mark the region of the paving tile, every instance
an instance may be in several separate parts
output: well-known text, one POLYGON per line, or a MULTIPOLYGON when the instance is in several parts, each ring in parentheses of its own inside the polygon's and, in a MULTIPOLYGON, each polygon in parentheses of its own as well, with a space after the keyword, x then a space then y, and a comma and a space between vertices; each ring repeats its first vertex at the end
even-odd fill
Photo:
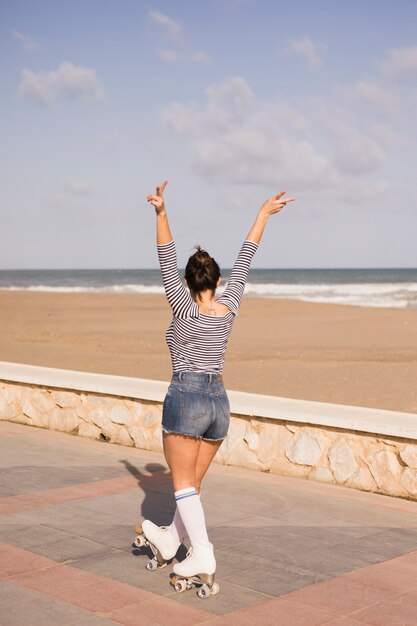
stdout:
POLYGON ((76 485, 82 483, 89 483, 93 481, 119 477, 125 475, 122 468, 112 468, 95 465, 93 476, 91 473, 91 468, 84 465, 79 466, 69 463, 68 466, 52 465, 43 464, 31 465, 21 465, 5 468, 2 472, 3 480, 9 484, 13 484, 14 495, 28 493, 34 491, 41 491, 60 488, 65 486, 76 485))
POLYGON ((346 575, 346 580, 365 587, 369 587, 377 589, 391 595, 400 594, 406 591, 411 590, 416 586, 416 571, 415 567, 408 571, 400 564, 393 563, 389 560, 388 562, 357 570, 346 575), (414 576, 409 574, 414 571, 414 576))
POLYGON ((346 615, 360 609, 382 601, 387 598, 386 591, 377 588, 367 587, 349 581, 346 576, 341 576, 313 585, 304 588, 288 594, 286 597, 301 603, 318 608, 325 607, 327 611, 340 615, 346 615))
POLYGON ((236 546, 233 551, 229 549, 225 550, 216 549, 215 553, 216 563, 216 576, 220 578, 227 578, 231 576, 238 576, 240 572, 250 569, 254 566, 255 559, 251 556, 247 556, 240 553, 239 549, 236 546))
POLYGON ((362 553, 366 552, 367 555, 371 553, 381 555, 387 559, 397 556, 399 554, 412 550, 417 550, 417 531, 407 529, 393 528, 383 530, 374 534, 359 538, 355 540, 354 548, 362 553))
POLYGON ((411 565, 417 564, 417 550, 403 555, 397 559, 395 559, 395 562, 408 563, 413 564, 411 565))
POLYGON ((318 526, 301 526, 296 528, 296 535, 299 536, 316 539, 328 545, 334 545, 344 543, 349 541, 353 542, 364 537, 371 536, 384 529, 380 527, 357 526, 353 525, 341 524, 338 526, 334 526, 330 525, 318 526))
POLYGON ((373 626, 389 625, 390 626, 415 626, 417 621, 417 605, 398 602, 394 600, 388 600, 363 609, 356 612, 351 616, 368 625, 373 626))
POLYGON ((68 591, 72 593, 87 585, 96 583, 97 577, 93 574, 78 569, 63 565, 56 564, 48 568, 16 575, 7 580, 13 583, 47 595, 60 597, 63 592, 68 591))
POLYGON ((139 558, 122 551, 112 550, 105 554, 78 560, 72 564, 72 566, 106 577, 111 576, 112 579, 132 585, 139 588, 156 594, 165 595, 172 592, 169 582, 169 574, 172 569, 170 566, 149 573, 145 568, 148 558, 144 553, 139 558))
POLYGON ((80 529, 79 534, 85 538, 89 538, 109 547, 131 552, 133 542, 136 535, 132 524, 127 525, 125 524, 114 525, 108 526, 103 524, 98 531, 97 527, 93 530, 89 529, 89 530, 80 529))
POLYGON ((0 578, 6 578, 17 574, 49 567, 56 564, 51 559, 35 554, 27 553, 19 548, 2 543, 0 546, 0 578))
POLYGON ((329 622, 335 616, 330 613, 322 609, 300 604, 294 601, 284 598, 280 598, 266 602, 260 606, 255 606, 245 609, 217 618, 210 622, 210 626, 276 626, 280 624, 287 626, 320 626, 329 622))
POLYGON ((76 534, 85 527, 91 529, 96 528, 98 532, 102 526, 113 524, 115 519, 114 513, 102 513, 98 515, 94 511, 90 511, 78 508, 75 503, 66 503, 58 505, 51 506, 19 514, 19 517, 22 522, 37 523, 49 526, 76 534))
POLYGON ((133 528, 140 519, 147 517, 150 512, 156 510, 165 512, 165 520, 171 522, 175 509, 174 499, 160 494, 143 499, 142 494, 137 493, 135 489, 133 493, 130 492, 118 494, 112 494, 96 498, 84 499, 70 504, 74 510, 85 511, 100 515, 102 514, 112 516, 114 521, 118 521, 122 520, 130 523, 133 528))
POLYGON ((28 550, 33 546, 45 543, 47 541, 64 539, 68 536, 66 533, 40 524, 26 524, 4 523, 0 525, 0 540, 28 550))
POLYGON ((109 617, 115 621, 119 622, 125 626, 158 626, 189 626, 206 622, 213 618, 212 614, 195 608, 184 606, 167 598, 159 598, 154 600, 126 607, 112 612, 109 617))
POLYGON ((5 612, 2 616, 2 626, 21 626, 25 624, 30 624, 30 626, 55 626, 59 625, 66 626, 78 625, 82 620, 91 617, 87 612, 63 602, 57 601, 51 598, 39 597, 39 598, 25 602, 19 605, 14 605, 13 610, 5 612))
MULTIPOLYGON (((253 563, 261 563, 272 562, 278 563, 281 561, 298 562, 297 555, 301 553, 302 556, 316 550, 320 555, 327 546, 323 542, 313 539, 286 532, 268 537, 266 533, 261 536, 256 534, 252 535, 245 532, 246 541, 238 544, 240 553, 252 558, 253 563)), ((236 546, 225 553, 235 551, 236 546)))
POLYGON ((417 609, 417 578, 416 581, 416 586, 411 590, 397 596, 393 598, 394 601, 399 604, 405 604, 410 605, 417 609))
POLYGON ((364 622, 362 622, 351 617, 340 617, 325 623, 327 624, 325 625, 328 626, 364 626, 364 622))
MULTIPOLYGON (((365 566, 369 564, 369 556, 366 552, 358 553, 350 544, 340 544, 311 550, 304 553, 300 552, 296 552, 292 558, 294 563, 306 568, 325 574, 329 577, 339 575, 365 566)), ((378 559, 384 558, 379 556, 378 559)))
POLYGON ((310 573, 302 570, 293 569, 287 565, 279 566, 271 565, 267 566, 263 565, 256 565, 251 568, 233 576, 228 578, 229 581, 244 587, 264 593, 271 596, 280 596, 288 593, 293 590, 316 582, 316 577, 314 572, 310 573))
POLYGON ((1 622, 1 615, 4 615, 6 611, 13 610, 13 604, 21 604, 38 598, 40 595, 26 588, 19 587, 19 586, 12 583, 10 580, 0 580, 0 624, 1 622))
POLYGON ((95 541, 95 542, 109 547, 127 550, 130 550, 135 534, 131 524, 127 525, 110 525, 97 523, 93 524, 90 519, 89 524, 81 524, 75 520, 72 526, 72 532, 68 530, 68 525, 65 525, 66 530, 60 530, 49 525, 36 523, 28 524, 0 524, 0 541, 2 540, 19 547, 30 550, 35 547, 56 541, 64 543, 72 536, 77 536, 95 541))
POLYGON ((92 612, 108 613, 117 609, 148 600, 153 600, 156 596, 141 589, 124 584, 117 581, 100 579, 98 582, 84 586, 76 591, 67 589, 59 594, 59 599, 64 600, 71 604, 92 612))
POLYGON ((29 494, 13 496, 2 499, 0 503, 0 515, 8 515, 12 513, 23 511, 39 506, 42 506, 43 499, 35 494, 29 493, 29 494))
POLYGON ((102 554, 108 551, 107 546, 97 543, 85 538, 72 535, 68 535, 65 540, 59 539, 40 545, 32 546, 31 550, 35 553, 48 557, 56 561, 61 562, 69 560, 74 560, 97 554, 102 554))
POLYGON ((77 626, 119 626, 119 624, 107 618, 96 615, 89 615, 89 616, 80 620, 77 624, 77 626))
POLYGON ((168 597, 174 601, 192 607, 199 609, 203 608, 207 612, 217 615, 231 614, 233 612, 242 608, 257 605, 261 608, 262 603, 271 598, 271 596, 238 585, 220 578, 216 577, 216 581, 219 585, 220 591, 217 595, 213 596, 203 601, 196 595, 196 589, 192 589, 182 593, 172 592, 168 597))

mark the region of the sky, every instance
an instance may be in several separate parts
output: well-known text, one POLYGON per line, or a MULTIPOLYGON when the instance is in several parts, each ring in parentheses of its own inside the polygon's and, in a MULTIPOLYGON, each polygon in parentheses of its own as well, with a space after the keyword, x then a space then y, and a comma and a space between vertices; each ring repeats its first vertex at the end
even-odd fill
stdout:
POLYGON ((299 0, 158 0, 3 0, 0 5, 0 168, 0 269, 157 268, 154 210, 145 200, 159 182, 169 179, 164 197, 181 268, 197 243, 205 247, 225 269, 231 266, 263 200, 283 190, 298 200, 270 219, 253 265, 259 268, 417 267, 417 0, 351 0, 347 2, 299 0))

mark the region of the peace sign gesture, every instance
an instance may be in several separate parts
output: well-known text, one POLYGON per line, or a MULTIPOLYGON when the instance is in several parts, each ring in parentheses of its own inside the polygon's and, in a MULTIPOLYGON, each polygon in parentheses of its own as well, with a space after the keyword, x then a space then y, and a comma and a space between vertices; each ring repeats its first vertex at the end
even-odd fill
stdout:
POLYGON ((151 203, 154 207, 157 214, 159 215, 165 213, 165 207, 164 203, 163 194, 165 188, 168 183, 168 180, 165 180, 162 184, 157 186, 155 195, 149 194, 147 197, 147 201, 151 203))
POLYGON ((287 203, 295 201, 294 197, 287 198, 283 198, 286 192, 283 191, 278 194, 272 197, 265 201, 260 210, 262 213, 268 217, 271 215, 276 213, 286 206, 287 203))

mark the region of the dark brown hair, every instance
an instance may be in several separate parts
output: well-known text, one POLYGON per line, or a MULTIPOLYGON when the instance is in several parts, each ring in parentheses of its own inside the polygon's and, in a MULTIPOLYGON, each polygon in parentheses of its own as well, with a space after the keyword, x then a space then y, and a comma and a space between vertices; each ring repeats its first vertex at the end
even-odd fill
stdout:
POLYGON ((207 252, 197 245, 196 247, 195 245, 196 251, 188 260, 185 271, 185 277, 190 290, 197 294, 205 290, 209 289, 214 292, 216 288, 218 280, 221 275, 219 266, 215 260, 207 252))

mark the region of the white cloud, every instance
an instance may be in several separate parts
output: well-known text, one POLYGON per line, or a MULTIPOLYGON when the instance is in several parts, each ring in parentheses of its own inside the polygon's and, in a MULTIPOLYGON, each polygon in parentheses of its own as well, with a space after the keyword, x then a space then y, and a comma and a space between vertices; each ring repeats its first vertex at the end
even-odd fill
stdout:
POLYGON ((408 141, 406 137, 402 136, 392 128, 386 124, 383 124, 374 120, 368 124, 368 134, 373 137, 381 147, 387 151, 405 147, 408 141))
POLYGON ((281 101, 258 102, 247 82, 240 76, 222 83, 210 86, 206 91, 206 101, 204 105, 173 103, 165 108, 161 120, 164 125, 188 140, 192 153, 191 167, 199 176, 217 184, 264 185, 274 188, 279 184, 284 184, 290 193, 313 193, 317 198, 339 200, 349 199, 352 183, 366 200, 380 195, 386 186, 376 178, 386 162, 386 153, 398 140, 387 127, 376 124, 361 124, 351 111, 338 107, 335 102, 318 101, 305 103, 304 111, 281 101))
POLYGON ((191 63, 197 63, 202 64, 211 63, 211 59, 207 53, 203 52, 191 52, 183 51, 179 52, 175 50, 163 49, 159 48, 159 49, 155 51, 157 57, 162 61, 166 63, 176 63, 179 61, 183 61, 191 63))
POLYGON ((12 30, 12 34, 14 38, 22 42, 24 50, 29 52, 33 52, 39 49, 40 43, 29 36, 15 30, 12 30))
POLYGON ((359 81, 353 88, 357 96, 361 99, 374 107, 379 108, 388 113, 391 113, 399 109, 400 101, 400 96, 397 90, 386 84, 384 84, 374 81, 359 81))
POLYGON ((353 124, 343 121, 329 120, 328 125, 335 148, 334 162, 340 173, 348 175, 363 176, 375 171, 384 163, 385 155, 381 147, 375 140, 358 130, 353 124))
POLYGON ((189 55, 189 60, 194 63, 201 64, 211 63, 211 59, 208 54, 207 54, 203 52, 194 52, 189 55))
POLYGON ((152 22, 163 30, 167 36, 171 39, 175 41, 180 41, 183 28, 179 22, 174 20, 166 15, 156 11, 149 11, 149 16, 152 22))
POLYGON ((409 79, 413 79, 417 78, 417 46, 390 50, 387 57, 380 65, 381 71, 384 76, 390 79, 396 80, 409 79))
POLYGON ((179 54, 177 51, 168 49, 156 49, 156 54, 160 60, 161 60, 168 63, 173 63, 177 62, 179 58, 179 54))
POLYGON ((81 196, 85 197, 91 195, 92 191, 91 186, 87 182, 79 180, 71 179, 66 179, 63 184, 63 187, 66 192, 72 195, 81 196))
POLYGON ((305 60, 310 70, 314 71, 318 70, 322 63, 324 51, 322 44, 315 44, 308 36, 303 39, 297 40, 293 40, 284 48, 284 54, 299 56, 305 60))
POLYGON ((163 114, 163 123, 175 131, 189 136, 193 147, 193 169, 203 177, 233 183, 276 185, 278 181, 285 180, 288 185, 295 185, 299 188, 315 188, 325 181, 327 185, 335 180, 336 175, 328 159, 316 149, 305 135, 307 123, 300 114, 287 105, 280 103, 258 105, 248 84, 239 76, 229 81, 212 86, 206 90, 207 106, 202 110, 175 103, 168 107, 163 114))
POLYGON ((155 52, 157 57, 164 62, 173 64, 179 61, 183 61, 188 62, 199 64, 206 64, 212 62, 209 56, 203 52, 191 53, 184 51, 178 51, 170 49, 157 49, 155 52))
POLYGON ((94 103, 100 101, 103 97, 102 89, 99 84, 94 70, 89 68, 74 65, 67 60, 60 64, 57 70, 46 72, 34 72, 28 69, 23 69, 21 73, 21 79, 18 91, 18 95, 21 99, 30 100, 49 107, 61 95, 71 99, 77 99, 85 102, 94 103))
POLYGON ((149 11, 149 16, 151 20, 165 35, 172 43, 170 48, 159 48, 155 50, 155 54, 161 61, 172 64, 181 61, 189 62, 199 64, 206 64, 211 62, 209 55, 201 51, 196 52, 190 51, 183 37, 183 26, 179 23, 166 15, 156 11, 149 11))

